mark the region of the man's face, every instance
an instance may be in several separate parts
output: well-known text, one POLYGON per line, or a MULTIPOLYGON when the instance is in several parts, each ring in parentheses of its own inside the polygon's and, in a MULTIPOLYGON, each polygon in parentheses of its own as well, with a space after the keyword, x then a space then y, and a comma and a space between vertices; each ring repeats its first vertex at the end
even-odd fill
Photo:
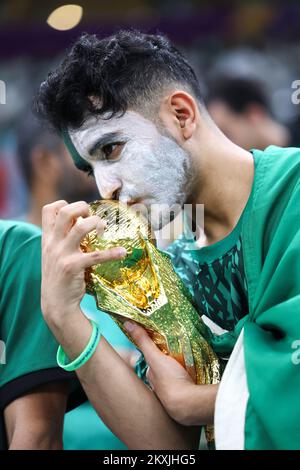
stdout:
POLYGON ((128 111, 122 116, 105 120, 93 116, 87 120, 80 129, 69 132, 73 143, 79 154, 91 165, 101 197, 105 199, 116 199, 129 204, 144 204, 151 212, 151 220, 153 231, 169 222, 169 210, 158 206, 163 204, 171 207, 177 204, 182 206, 186 200, 188 193, 190 166, 190 157, 167 133, 162 134, 154 123, 135 112, 128 111))

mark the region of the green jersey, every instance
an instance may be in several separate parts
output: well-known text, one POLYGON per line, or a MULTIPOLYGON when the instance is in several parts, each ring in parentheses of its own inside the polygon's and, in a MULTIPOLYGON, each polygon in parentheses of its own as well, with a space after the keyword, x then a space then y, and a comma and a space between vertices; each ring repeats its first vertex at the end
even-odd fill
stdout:
POLYGON ((255 169, 255 177, 249 201, 243 218, 242 231, 244 263, 248 290, 249 313, 237 323, 232 331, 211 339, 216 350, 221 354, 231 354, 222 379, 217 397, 215 415, 216 445, 220 449, 300 449, 300 403, 299 399, 300 381, 300 242, 300 149, 270 146, 264 151, 254 151, 255 169))

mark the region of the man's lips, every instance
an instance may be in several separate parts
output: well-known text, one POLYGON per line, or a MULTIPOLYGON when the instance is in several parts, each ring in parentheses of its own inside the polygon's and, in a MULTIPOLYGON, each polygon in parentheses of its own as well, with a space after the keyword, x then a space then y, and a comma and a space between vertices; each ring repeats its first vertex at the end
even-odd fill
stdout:
POLYGON ((138 204, 146 205, 145 200, 140 198, 139 199, 127 201, 126 204, 130 206, 138 204))

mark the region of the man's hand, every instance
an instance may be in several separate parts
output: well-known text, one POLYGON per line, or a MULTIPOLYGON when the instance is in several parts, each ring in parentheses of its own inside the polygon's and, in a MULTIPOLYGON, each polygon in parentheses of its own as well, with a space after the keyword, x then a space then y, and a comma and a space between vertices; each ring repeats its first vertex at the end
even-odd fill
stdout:
POLYGON ((86 289, 85 282, 85 269, 93 265, 113 260, 120 259, 126 255, 126 250, 122 247, 88 253, 83 253, 80 248, 80 243, 83 237, 95 228, 100 236, 103 232, 106 224, 97 216, 89 216, 89 205, 83 201, 69 204, 65 201, 58 201, 44 207, 42 227, 43 231, 42 240, 42 280, 41 301, 43 314, 49 324, 55 324, 60 322, 63 316, 70 315, 79 310, 79 306, 86 289))
POLYGON ((171 418, 183 425, 211 424, 213 420, 215 399, 218 385, 195 385, 189 374, 175 359, 162 353, 154 343, 143 328, 132 322, 125 322, 124 326, 138 347, 143 353, 149 368, 147 374, 147 378, 153 390, 158 397, 167 412, 171 418))

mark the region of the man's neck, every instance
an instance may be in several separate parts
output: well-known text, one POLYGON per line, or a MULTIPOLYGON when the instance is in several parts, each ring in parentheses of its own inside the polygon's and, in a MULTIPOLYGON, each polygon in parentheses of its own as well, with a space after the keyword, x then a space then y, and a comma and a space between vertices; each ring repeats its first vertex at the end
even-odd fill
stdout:
POLYGON ((204 222, 205 244, 212 244, 222 239, 230 233, 236 225, 245 207, 251 192, 254 175, 254 161, 251 153, 241 148, 234 144, 221 133, 212 131, 206 137, 206 143, 201 155, 197 159, 196 170, 199 175, 195 182, 192 200, 191 201, 193 205, 200 204, 204 204, 204 222))

